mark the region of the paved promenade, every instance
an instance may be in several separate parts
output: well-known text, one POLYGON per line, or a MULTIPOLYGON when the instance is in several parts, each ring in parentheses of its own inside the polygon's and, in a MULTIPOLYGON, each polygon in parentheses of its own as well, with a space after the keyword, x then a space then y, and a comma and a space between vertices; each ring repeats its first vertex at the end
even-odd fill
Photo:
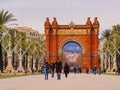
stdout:
POLYGON ((65 78, 63 74, 61 80, 57 80, 55 74, 55 78, 51 78, 49 74, 49 80, 44 80, 44 76, 42 75, 28 76, 12 78, 4 79, 0 79, 0 90, 120 90, 120 76, 103 75, 95 75, 89 74, 91 75, 83 74, 70 74, 68 78, 65 78))

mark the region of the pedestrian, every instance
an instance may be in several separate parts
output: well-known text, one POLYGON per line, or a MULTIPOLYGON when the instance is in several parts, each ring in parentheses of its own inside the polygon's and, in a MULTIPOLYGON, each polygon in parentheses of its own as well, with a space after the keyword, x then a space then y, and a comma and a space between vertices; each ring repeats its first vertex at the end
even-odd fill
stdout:
POLYGON ((48 73, 49 65, 47 61, 45 61, 43 67, 44 74, 45 76, 45 80, 48 80, 48 73))
POLYGON ((55 65, 54 63, 51 63, 50 67, 51 71, 51 77, 53 78, 54 77, 54 73, 55 65))
POLYGON ((93 67, 93 74, 96 75, 96 72, 97 68, 95 67, 93 67))
POLYGON ((98 67, 98 72, 99 76, 101 73, 101 69, 102 68, 98 67))
POLYGON ((62 63, 59 59, 58 57, 57 60, 55 64, 57 76, 58 81, 60 78, 61 80, 61 75, 62 67, 62 63))
POLYGON ((66 79, 69 73, 69 65, 66 63, 65 63, 64 68, 64 72, 66 79))
POLYGON ((77 71, 76 68, 77 67, 74 67, 74 71, 75 75, 77 71))
POLYGON ((120 67, 118 67, 118 74, 120 74, 120 67))
POLYGON ((89 69, 90 68, 86 67, 86 74, 89 74, 89 69))
POLYGON ((78 69, 78 73, 81 74, 82 70, 81 66, 79 66, 78 69))

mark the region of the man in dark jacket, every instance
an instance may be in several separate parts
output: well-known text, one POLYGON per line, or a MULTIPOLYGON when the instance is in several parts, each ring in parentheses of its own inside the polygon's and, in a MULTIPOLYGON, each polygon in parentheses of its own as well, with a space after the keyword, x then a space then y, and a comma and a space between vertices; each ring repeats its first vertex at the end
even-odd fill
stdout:
POLYGON ((58 58, 55 64, 56 68, 57 77, 58 81, 61 77, 62 65, 62 63, 58 58))
POLYGON ((48 80, 48 62, 46 60, 44 63, 43 69, 45 77, 45 80, 48 80))

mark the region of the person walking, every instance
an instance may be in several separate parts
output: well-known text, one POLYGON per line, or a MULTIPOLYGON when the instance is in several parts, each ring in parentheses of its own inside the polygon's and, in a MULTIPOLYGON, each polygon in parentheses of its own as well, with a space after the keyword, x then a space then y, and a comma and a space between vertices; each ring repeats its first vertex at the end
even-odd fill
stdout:
POLYGON ((120 74, 120 67, 118 67, 118 74, 120 74))
POLYGON ((101 69, 102 68, 98 67, 97 71, 100 76, 101 73, 101 69))
POLYGON ((78 74, 81 74, 82 70, 81 66, 79 66, 78 69, 78 74))
POLYGON ((86 67, 86 74, 89 74, 89 69, 90 68, 86 67))
POLYGON ((74 67, 74 71, 75 75, 77 71, 76 68, 77 67, 74 67))
POLYGON ((65 63, 64 68, 64 72, 66 79, 69 73, 69 65, 66 63, 65 63))
POLYGON ((43 67, 44 74, 45 76, 45 80, 48 80, 48 68, 49 70, 48 66, 49 66, 47 61, 45 61, 43 67))
POLYGON ((51 71, 51 77, 53 78, 54 77, 54 73, 55 65, 54 63, 51 63, 50 67, 51 71))
POLYGON ((60 78, 61 80, 61 75, 62 67, 62 63, 57 57, 57 60, 55 64, 57 76, 58 81, 60 78))
POLYGON ((93 68, 93 74, 96 75, 96 70, 97 70, 95 66, 93 68))

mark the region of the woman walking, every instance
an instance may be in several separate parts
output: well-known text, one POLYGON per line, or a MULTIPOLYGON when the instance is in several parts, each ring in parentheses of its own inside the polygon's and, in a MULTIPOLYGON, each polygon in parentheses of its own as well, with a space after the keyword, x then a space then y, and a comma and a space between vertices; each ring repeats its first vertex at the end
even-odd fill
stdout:
POLYGON ((65 63, 64 68, 64 72, 66 79, 69 73, 69 65, 66 63, 65 63))

